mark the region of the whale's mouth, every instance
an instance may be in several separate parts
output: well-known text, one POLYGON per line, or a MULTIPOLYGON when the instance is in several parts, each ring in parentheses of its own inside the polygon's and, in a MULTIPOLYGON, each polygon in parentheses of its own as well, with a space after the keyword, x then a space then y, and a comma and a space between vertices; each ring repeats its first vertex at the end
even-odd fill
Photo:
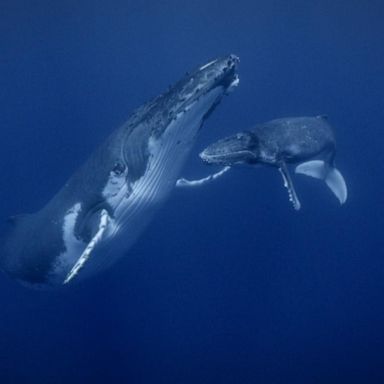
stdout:
POLYGON ((231 166, 238 164, 249 163, 254 163, 257 161, 259 149, 258 138, 251 132, 243 132, 221 139, 213 143, 204 149, 199 155, 202 160, 207 164, 211 164, 231 166))
POLYGON ((199 154, 200 158, 202 159, 204 163, 209 164, 229 166, 232 166, 237 164, 248 163, 254 158, 256 161, 256 157, 253 152, 243 149, 245 150, 241 150, 235 151, 228 153, 208 154, 204 151, 199 154))

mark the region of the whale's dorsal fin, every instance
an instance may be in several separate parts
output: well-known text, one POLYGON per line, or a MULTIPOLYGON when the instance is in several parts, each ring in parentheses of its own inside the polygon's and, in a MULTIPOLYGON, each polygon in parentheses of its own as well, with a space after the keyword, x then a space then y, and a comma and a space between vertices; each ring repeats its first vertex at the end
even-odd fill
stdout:
POLYGON ((109 216, 107 210, 103 209, 100 214, 100 219, 98 229, 96 233, 90 241, 81 255, 77 261, 68 274, 63 283, 66 284, 73 279, 84 265, 91 255, 92 252, 96 246, 101 240, 107 228, 108 224, 109 216))
POLYGON ((289 197, 289 199, 292 203, 293 206, 295 210, 300 210, 301 206, 301 204, 298 198, 292 181, 287 167, 285 162, 281 161, 278 168, 283 178, 284 184, 284 185, 287 189, 289 197))
POLYGON ((303 174, 309 176, 319 179, 324 180, 327 185, 338 199, 340 204, 344 204, 347 199, 347 187, 344 179, 342 175, 339 170, 333 167, 321 160, 312 160, 298 165, 295 170, 295 173, 303 174))

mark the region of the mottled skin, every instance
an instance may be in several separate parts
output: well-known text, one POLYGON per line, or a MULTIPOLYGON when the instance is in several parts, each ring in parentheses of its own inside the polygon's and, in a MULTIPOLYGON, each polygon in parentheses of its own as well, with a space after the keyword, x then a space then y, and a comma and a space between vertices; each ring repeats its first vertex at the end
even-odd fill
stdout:
POLYGON ((241 164, 261 164, 278 168, 294 208, 299 211, 301 205, 294 187, 287 164, 292 163, 301 163, 296 167, 295 172, 300 173, 323 180, 343 205, 347 198, 347 188, 343 176, 334 166, 335 146, 335 140, 332 130, 325 117, 321 116, 315 117, 297 117, 276 119, 256 126, 249 131, 241 132, 229 137, 219 140, 206 148, 200 155, 203 161, 210 164, 223 165, 229 167, 241 164))
POLYGON ((280 167, 282 163, 299 163, 309 159, 320 158, 329 164, 333 164, 335 149, 335 142, 332 130, 325 117, 319 116, 317 117, 300 117, 276 119, 262 124, 257 125, 249 131, 241 132, 235 135, 219 140, 206 148, 200 155, 203 160, 208 163, 232 166, 236 164, 256 164, 261 163, 267 165, 280 167))

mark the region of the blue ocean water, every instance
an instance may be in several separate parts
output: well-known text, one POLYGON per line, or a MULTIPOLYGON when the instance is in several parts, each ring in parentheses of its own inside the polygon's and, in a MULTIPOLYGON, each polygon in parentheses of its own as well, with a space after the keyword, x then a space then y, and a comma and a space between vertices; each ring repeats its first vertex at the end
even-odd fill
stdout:
POLYGON ((182 176, 201 177, 212 171, 199 161, 197 153, 215 139, 277 117, 327 114, 337 137, 338 150, 336 161, 349 186, 349 199, 342 208, 320 181, 298 176, 294 179, 303 207, 299 213, 291 208, 277 171, 270 169, 239 169, 203 189, 176 190, 135 245, 120 263, 93 279, 60 290, 40 291, 26 289, 2 274, 0 281, 0 383, 265 383, 384 383, 384 284, 382 171, 384 69, 384 7, 381 1, 309 1, 299 0, 249 1, 91 1, 3 0, 0 6, 1 58, 0 62, 1 190, 0 213, 3 223, 9 215, 35 211, 45 204, 97 145, 137 107, 164 90, 187 71, 222 54, 235 53, 240 57, 240 84, 207 121, 182 176))

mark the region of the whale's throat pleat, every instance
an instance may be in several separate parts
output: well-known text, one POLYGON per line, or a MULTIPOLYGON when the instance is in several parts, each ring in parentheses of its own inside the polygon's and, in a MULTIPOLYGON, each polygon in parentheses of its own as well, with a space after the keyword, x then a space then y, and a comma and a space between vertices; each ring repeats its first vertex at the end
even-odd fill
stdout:
POLYGON ((124 187, 130 192, 123 197, 116 207, 114 215, 119 227, 127 225, 131 227, 130 223, 135 222, 135 217, 143 217, 142 212, 162 201, 174 187, 186 157, 192 147, 196 135, 203 121, 206 114, 222 94, 222 90, 219 86, 203 96, 178 114, 167 126, 159 137, 151 136, 148 141, 147 149, 149 154, 146 168, 144 173, 141 177, 131 184, 124 187))
POLYGON ((182 110, 165 126, 160 135, 156 129, 157 134, 149 135, 146 144, 142 147, 146 152, 146 164, 145 169, 141 176, 132 180, 130 176, 130 163, 127 164, 127 169, 119 176, 111 174, 102 192, 104 198, 112 213, 107 226, 103 234, 103 244, 96 245, 87 257, 87 262, 80 274, 92 274, 98 270, 112 264, 114 260, 114 255, 120 255, 131 246, 148 223, 156 211, 156 207, 168 196, 170 191, 174 188, 185 160, 195 140, 196 135, 206 116, 220 99, 223 94, 223 87, 216 87, 182 110), (102 257, 98 257, 96 253, 102 253, 102 257))

